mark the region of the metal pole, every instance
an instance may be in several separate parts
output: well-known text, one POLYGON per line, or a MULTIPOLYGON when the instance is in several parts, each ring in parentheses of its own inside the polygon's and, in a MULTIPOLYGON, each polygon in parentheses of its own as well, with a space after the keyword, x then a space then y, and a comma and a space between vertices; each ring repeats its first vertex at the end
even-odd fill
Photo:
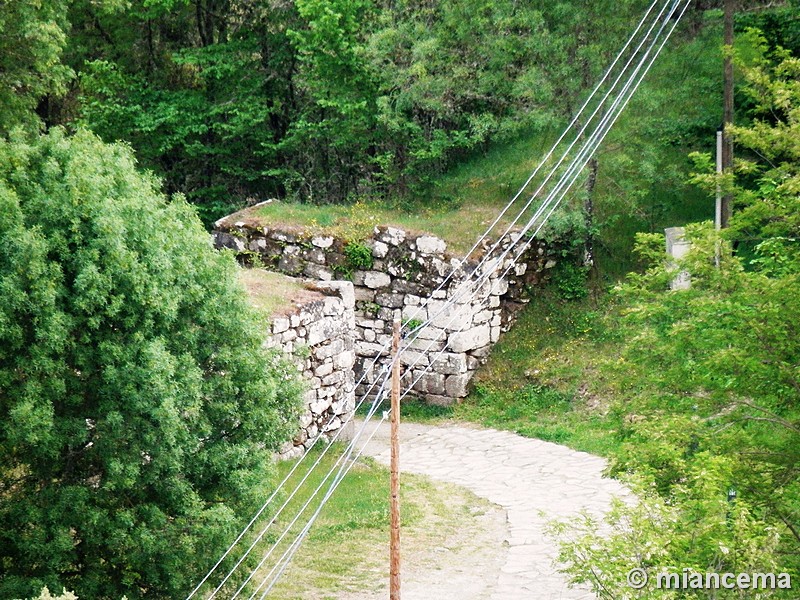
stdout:
POLYGON ((393 332, 392 354, 393 360, 391 394, 391 460, 390 483, 390 508, 391 520, 390 543, 390 600, 400 600, 400 519, 399 494, 400 490, 399 473, 399 435, 400 413, 400 369, 399 352, 401 323, 399 319, 394 319, 393 332))

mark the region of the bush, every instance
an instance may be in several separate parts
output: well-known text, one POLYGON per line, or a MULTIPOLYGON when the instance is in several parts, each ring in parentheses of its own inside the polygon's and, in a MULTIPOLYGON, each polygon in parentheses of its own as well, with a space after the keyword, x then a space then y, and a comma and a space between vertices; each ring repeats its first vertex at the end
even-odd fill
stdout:
POLYGON ((371 249, 363 243, 359 242, 349 242, 344 248, 344 253, 347 258, 349 266, 354 270, 367 270, 372 268, 373 264, 373 258, 371 249))
POLYGON ((559 297, 564 300, 579 300, 585 298, 588 294, 588 268, 570 263, 562 262, 558 266, 554 275, 554 281, 557 291, 559 297))
POLYGON ((46 586, 72 589, 81 597, 176 598, 184 595, 221 552, 262 497, 271 454, 289 434, 297 393, 291 380, 261 348, 263 330, 236 279, 233 257, 215 252, 193 209, 179 197, 169 201, 158 192, 159 181, 136 172, 133 154, 123 145, 107 145, 84 131, 71 138, 56 130, 36 140, 0 140, 0 393, 0 598, 29 597, 46 586))

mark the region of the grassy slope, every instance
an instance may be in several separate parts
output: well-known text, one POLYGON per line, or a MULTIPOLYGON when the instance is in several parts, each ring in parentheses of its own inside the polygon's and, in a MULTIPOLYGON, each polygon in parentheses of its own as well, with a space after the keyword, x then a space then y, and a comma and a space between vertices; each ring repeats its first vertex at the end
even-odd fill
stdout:
POLYGON ((239 279, 247 291, 251 303, 266 316, 272 315, 275 311, 285 308, 290 301, 304 289, 300 282, 284 275, 267 271, 262 269, 248 269, 239 269, 238 273, 239 279))
MULTIPOLYGON (((615 320, 618 310, 605 289, 636 266, 631 253, 635 233, 711 218, 714 201, 686 183, 691 167, 687 154, 692 150, 710 151, 715 139, 710 134, 704 147, 691 144, 693 135, 713 124, 720 111, 716 89, 721 89, 719 27, 712 22, 696 40, 677 39, 661 58, 599 153, 599 170, 595 199, 598 221, 598 264, 601 277, 594 297, 578 302, 563 302, 553 290, 540 292, 521 315, 517 324, 495 345, 488 363, 477 374, 473 393, 460 405, 448 410, 409 405, 407 418, 426 420, 457 418, 560 443, 602 455, 612 454, 619 443, 614 434, 619 420, 606 409, 617 390, 607 367, 618 359, 615 320)), ((461 166, 441 182, 444 190, 456 194, 471 177, 486 198, 502 196, 499 182, 520 176, 528 165, 523 159, 533 142, 519 141, 461 166)))

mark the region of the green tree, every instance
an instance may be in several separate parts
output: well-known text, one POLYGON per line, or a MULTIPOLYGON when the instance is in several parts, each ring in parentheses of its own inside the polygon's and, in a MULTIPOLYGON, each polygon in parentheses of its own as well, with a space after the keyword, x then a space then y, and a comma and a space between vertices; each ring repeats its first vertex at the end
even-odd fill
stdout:
POLYGON ((231 256, 215 253, 195 213, 180 197, 166 201, 155 178, 137 173, 132 152, 124 145, 107 145, 84 131, 71 138, 57 129, 33 142, 17 138, 0 142, 0 432, 0 597, 30 597, 46 586, 72 589, 82 598, 174 598, 184 594, 218 555, 259 501, 267 483, 271 452, 285 439, 293 421, 297 390, 282 366, 261 348, 264 326, 248 308, 231 256))
POLYGON ((62 92, 72 73, 61 61, 61 55, 66 43, 66 4, 63 0, 6 1, 0 4, 0 134, 7 134, 11 128, 18 126, 36 127, 38 120, 35 111, 39 103, 46 95, 62 92))
POLYGON ((566 547, 572 576, 615 591, 606 597, 662 597, 652 592, 625 592, 621 574, 634 567, 656 570, 676 565, 704 572, 786 571, 796 578, 800 568, 800 341, 797 326, 800 321, 800 195, 800 153, 797 149, 800 96, 797 80, 800 62, 782 50, 768 51, 765 40, 750 32, 758 51, 740 64, 755 121, 749 126, 731 128, 741 157, 736 174, 714 175, 710 156, 695 156, 697 164, 706 168, 694 179, 711 191, 719 185, 737 199, 730 229, 718 235, 710 223, 688 226, 687 235, 694 245, 688 256, 677 264, 665 266, 664 235, 640 234, 638 247, 649 266, 643 274, 632 274, 618 292, 625 305, 623 358, 612 369, 619 382, 619 398, 614 409, 620 416, 622 447, 613 464, 615 473, 636 473, 647 485, 643 507, 620 508, 613 523, 617 533, 612 536, 585 522, 586 536, 566 547), (666 286, 681 268, 691 273, 691 289, 669 292, 666 286), (616 584, 601 574, 614 574, 616 584))

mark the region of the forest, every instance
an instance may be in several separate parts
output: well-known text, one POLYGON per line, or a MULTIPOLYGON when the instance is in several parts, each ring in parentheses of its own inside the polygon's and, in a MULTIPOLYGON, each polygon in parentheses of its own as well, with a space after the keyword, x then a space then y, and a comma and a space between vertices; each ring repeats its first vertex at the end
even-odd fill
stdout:
MULTIPOLYGON (((301 207, 387 207, 405 213, 454 208, 495 176, 511 179, 567 124, 650 3, 639 0, 400 0, 14 0, 0 6, 0 598, 35 598, 43 588, 73 590, 80 598, 178 598, 189 593, 274 484, 273 453, 290 434, 303 391, 282 360, 261 347, 262 317, 251 309, 236 279, 234 258, 211 249, 207 231, 217 218, 270 198, 301 207)), ((566 434, 549 438, 603 454, 642 499, 637 506, 619 506, 604 526, 589 520, 560 525, 564 560, 575 582, 588 582, 601 598, 694 598, 695 592, 632 596, 620 575, 633 566, 680 564, 701 570, 784 571, 800 577, 800 4, 736 0, 735 45, 723 47, 723 0, 696 0, 618 130, 590 163, 584 184, 555 218, 554 235, 570 238, 570 263, 558 271, 538 310, 552 300, 558 327, 513 334, 519 355, 491 358, 508 381, 488 373, 456 416, 547 438, 508 405, 525 397, 541 416, 553 414, 604 441, 588 448, 566 434), (735 66, 734 166, 718 176, 711 142, 723 121, 723 57, 735 66), (569 363, 554 362, 534 385, 518 374, 532 367, 534 333, 575 348, 569 363), (663 227, 685 224, 693 250, 678 266, 665 264, 663 227), (708 211, 717 190, 732 198, 731 226, 717 233, 708 211), (676 268, 691 272, 691 290, 667 292, 676 268), (586 393, 600 399, 599 408, 580 404, 586 393)), ((510 180, 486 193, 503 196, 520 182, 510 180)), ((796 597, 776 590, 751 598, 796 597)))

